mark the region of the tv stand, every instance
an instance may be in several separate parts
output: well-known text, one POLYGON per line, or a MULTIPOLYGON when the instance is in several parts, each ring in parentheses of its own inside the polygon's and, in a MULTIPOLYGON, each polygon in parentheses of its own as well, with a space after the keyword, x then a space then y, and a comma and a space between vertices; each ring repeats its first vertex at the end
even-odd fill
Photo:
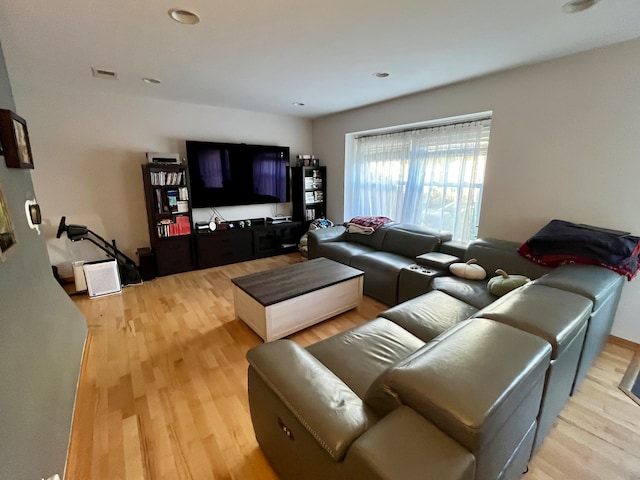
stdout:
POLYGON ((267 217, 266 219, 266 223, 269 224, 277 224, 291 222, 291 217, 289 216, 279 216, 277 217, 267 217))
POLYGON ((198 268, 208 268, 260 258, 288 253, 296 251, 301 233, 301 222, 289 222, 261 225, 249 227, 217 230, 212 232, 208 231, 196 233, 195 238, 198 268))
POLYGON ((300 230, 301 223, 282 220, 282 222, 269 224, 252 228, 253 234, 254 256, 259 258, 291 252, 296 250, 301 235, 300 230))

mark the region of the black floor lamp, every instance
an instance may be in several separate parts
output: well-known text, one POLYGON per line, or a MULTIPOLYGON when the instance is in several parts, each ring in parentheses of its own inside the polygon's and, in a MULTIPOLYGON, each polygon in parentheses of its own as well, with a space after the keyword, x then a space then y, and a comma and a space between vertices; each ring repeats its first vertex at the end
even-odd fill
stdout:
POLYGON ((72 224, 66 225, 66 216, 62 216, 57 232, 56 238, 60 238, 65 231, 68 239, 73 242, 87 240, 95 245, 109 256, 117 261, 119 269, 120 279, 122 285, 130 285, 142 283, 141 277, 135 262, 118 249, 114 240, 110 243, 100 236, 85 226, 72 224))

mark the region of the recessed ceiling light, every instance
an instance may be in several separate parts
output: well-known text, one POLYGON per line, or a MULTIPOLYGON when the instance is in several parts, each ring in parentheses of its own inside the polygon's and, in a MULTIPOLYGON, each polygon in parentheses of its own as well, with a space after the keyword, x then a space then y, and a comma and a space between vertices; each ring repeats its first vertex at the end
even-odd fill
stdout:
POLYGON ((160 84, 161 82, 160 80, 153 78, 148 77, 144 77, 143 76, 142 81, 150 84, 160 84))
POLYGON ((375 72, 377 73, 373 73, 372 75, 377 78, 385 78, 389 76, 390 74, 387 72, 375 72))
POLYGON ((572 0, 562 5, 562 11, 565 13, 576 13, 587 9, 595 5, 599 0, 572 0))
POLYGON ((200 19, 198 15, 192 12, 187 10, 174 8, 169 10, 168 14, 171 18, 177 22, 188 25, 193 25, 199 23, 200 19))
POLYGON ((306 105, 305 104, 301 102, 293 102, 292 105, 301 107, 302 106, 306 105))
POLYGON ((117 73, 114 71, 109 70, 100 68, 92 67, 91 66, 92 73, 94 77, 98 78, 117 79, 118 77, 117 73))

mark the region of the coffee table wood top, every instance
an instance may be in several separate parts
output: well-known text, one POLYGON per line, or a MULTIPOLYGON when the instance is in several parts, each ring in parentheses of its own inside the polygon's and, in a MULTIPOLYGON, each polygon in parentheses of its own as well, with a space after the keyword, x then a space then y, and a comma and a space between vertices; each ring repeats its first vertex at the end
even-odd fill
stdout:
POLYGON ((354 278, 364 275, 364 272, 323 257, 290 265, 283 267, 231 279, 232 283, 252 297, 262 305, 267 306, 277 303, 354 278))

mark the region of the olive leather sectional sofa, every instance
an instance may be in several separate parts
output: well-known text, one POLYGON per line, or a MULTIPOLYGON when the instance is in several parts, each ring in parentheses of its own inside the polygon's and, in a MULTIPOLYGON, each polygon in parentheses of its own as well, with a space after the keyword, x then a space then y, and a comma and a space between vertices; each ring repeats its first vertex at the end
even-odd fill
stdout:
MULTIPOLYGON (((411 249, 405 254, 383 250, 384 237, 373 251, 364 244, 339 246, 343 263, 372 267, 374 251, 403 256, 400 269, 389 268, 391 256, 384 254, 381 262, 394 279, 397 298, 402 271, 416 265, 436 273, 414 276, 416 297, 397 303, 367 323, 304 348, 285 338, 249 350, 248 389, 252 422, 259 445, 281 479, 427 479, 456 480, 519 479, 524 473, 530 458, 541 445, 570 395, 578 386, 607 340, 625 278, 602 267, 569 264, 550 270, 519 256, 516 243, 490 239, 478 240, 465 247, 434 235, 432 254, 411 249), (447 275, 444 266, 454 257, 461 259, 475 258, 489 273, 500 267, 510 273, 528 275, 533 281, 498 298, 489 293, 486 280, 467 280, 447 275), (370 257, 358 264, 357 257, 364 254, 370 257)), ((331 236, 322 229, 314 240, 310 234, 310 255, 328 252, 320 244, 345 241, 344 232, 331 236)), ((402 227, 400 231, 416 235, 418 230, 402 227)), ((382 238, 395 229, 390 225, 382 238)), ((365 286, 370 271, 365 269, 365 286)))

